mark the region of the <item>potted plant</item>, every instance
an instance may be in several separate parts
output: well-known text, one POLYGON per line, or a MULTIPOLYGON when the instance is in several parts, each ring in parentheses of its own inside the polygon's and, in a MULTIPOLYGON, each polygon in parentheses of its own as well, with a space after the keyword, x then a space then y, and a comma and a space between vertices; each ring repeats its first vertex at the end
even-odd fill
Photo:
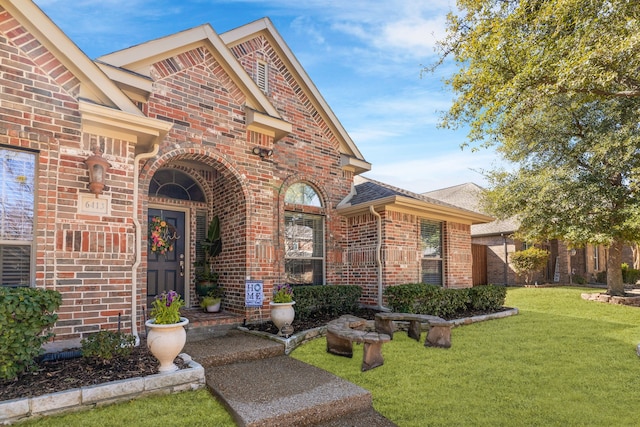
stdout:
POLYGON ((206 296, 211 288, 217 286, 218 279, 219 275, 212 270, 211 260, 222 252, 222 243, 220 235, 220 223, 219 218, 216 214, 209 223, 206 239, 199 243, 204 252, 204 261, 199 266, 196 272, 196 292, 201 299, 206 296))
POLYGON ((147 338, 147 345, 150 351, 160 363, 159 372, 173 372, 179 368, 173 363, 175 358, 182 350, 186 341, 186 332, 184 328, 190 321, 186 318, 180 316, 180 308, 184 306, 184 302, 179 294, 172 290, 158 295, 153 302, 150 314, 152 318, 144 322, 148 329, 147 338))
POLYGON ((279 330, 278 335, 290 335, 293 331, 291 324, 295 317, 295 311, 293 306, 295 302, 293 299, 293 288, 288 284, 280 284, 274 286, 272 302, 270 302, 271 316, 272 321, 279 330))
POLYGON ((220 311, 221 302, 224 292, 219 286, 213 286, 208 288, 206 295, 201 295, 201 299, 200 306, 207 312, 216 312, 220 311))

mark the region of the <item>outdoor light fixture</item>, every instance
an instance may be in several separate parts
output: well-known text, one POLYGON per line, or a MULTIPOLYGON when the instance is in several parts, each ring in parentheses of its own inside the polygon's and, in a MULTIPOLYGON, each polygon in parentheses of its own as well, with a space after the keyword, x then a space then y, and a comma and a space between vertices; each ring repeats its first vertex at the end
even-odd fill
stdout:
POLYGON ((96 199, 100 193, 101 194, 105 184, 106 172, 111 165, 107 160, 102 157, 102 152, 97 144, 95 147, 94 154, 87 158, 84 162, 87 166, 89 171, 89 190, 96 195, 96 199))
POLYGON ((258 155, 263 159, 267 157, 269 157, 273 155, 273 150, 259 147, 254 147, 252 151, 254 155, 258 155))

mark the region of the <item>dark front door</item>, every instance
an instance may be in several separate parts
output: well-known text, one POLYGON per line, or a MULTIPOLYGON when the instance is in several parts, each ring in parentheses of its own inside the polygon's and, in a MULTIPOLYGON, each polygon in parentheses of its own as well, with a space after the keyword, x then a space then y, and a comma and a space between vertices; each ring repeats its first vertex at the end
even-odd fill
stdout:
POLYGON ((175 290, 185 298, 185 291, 184 270, 185 262, 185 213, 181 212, 161 209, 149 209, 148 216, 149 225, 156 216, 167 223, 164 229, 161 237, 164 241, 168 240, 171 244, 172 248, 161 255, 159 250, 153 251, 152 246, 148 243, 147 298, 147 304, 150 305, 155 296, 169 290, 175 290))

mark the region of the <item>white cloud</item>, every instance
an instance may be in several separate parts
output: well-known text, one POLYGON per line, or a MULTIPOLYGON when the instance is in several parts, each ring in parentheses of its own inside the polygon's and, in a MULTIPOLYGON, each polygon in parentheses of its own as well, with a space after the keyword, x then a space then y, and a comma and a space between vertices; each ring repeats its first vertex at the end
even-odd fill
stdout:
POLYGON ((481 173, 493 164, 497 164, 498 158, 494 152, 490 151, 472 152, 469 150, 459 151, 434 156, 425 151, 418 159, 382 164, 378 167, 374 162, 373 169, 364 176, 418 193, 444 188, 469 182, 473 182, 482 186, 486 186, 486 180, 481 173))
POLYGON ((382 48, 387 49, 399 49, 406 51, 410 54, 413 52, 415 56, 422 57, 429 53, 433 53, 437 40, 443 39, 446 34, 445 29, 446 20, 444 16, 440 15, 433 18, 427 19, 420 17, 408 17, 397 21, 391 22, 383 27, 382 33, 382 37, 376 39, 376 43, 382 48))

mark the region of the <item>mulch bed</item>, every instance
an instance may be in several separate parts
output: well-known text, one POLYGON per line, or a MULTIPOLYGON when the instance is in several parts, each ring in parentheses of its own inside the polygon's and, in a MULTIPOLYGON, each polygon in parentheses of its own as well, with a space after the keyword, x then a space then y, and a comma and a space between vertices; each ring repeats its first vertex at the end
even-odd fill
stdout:
MULTIPOLYGON (((65 360, 47 361, 42 361, 37 364, 35 370, 20 375, 17 379, 10 381, 0 381, 0 401, 37 396, 77 388, 100 384, 107 382, 157 374, 158 362, 149 352, 144 341, 139 346, 134 348, 129 358, 116 358, 107 363, 103 363, 90 359, 79 357, 65 360)), ((175 363, 181 370, 189 366, 179 358, 176 358, 175 363)))

